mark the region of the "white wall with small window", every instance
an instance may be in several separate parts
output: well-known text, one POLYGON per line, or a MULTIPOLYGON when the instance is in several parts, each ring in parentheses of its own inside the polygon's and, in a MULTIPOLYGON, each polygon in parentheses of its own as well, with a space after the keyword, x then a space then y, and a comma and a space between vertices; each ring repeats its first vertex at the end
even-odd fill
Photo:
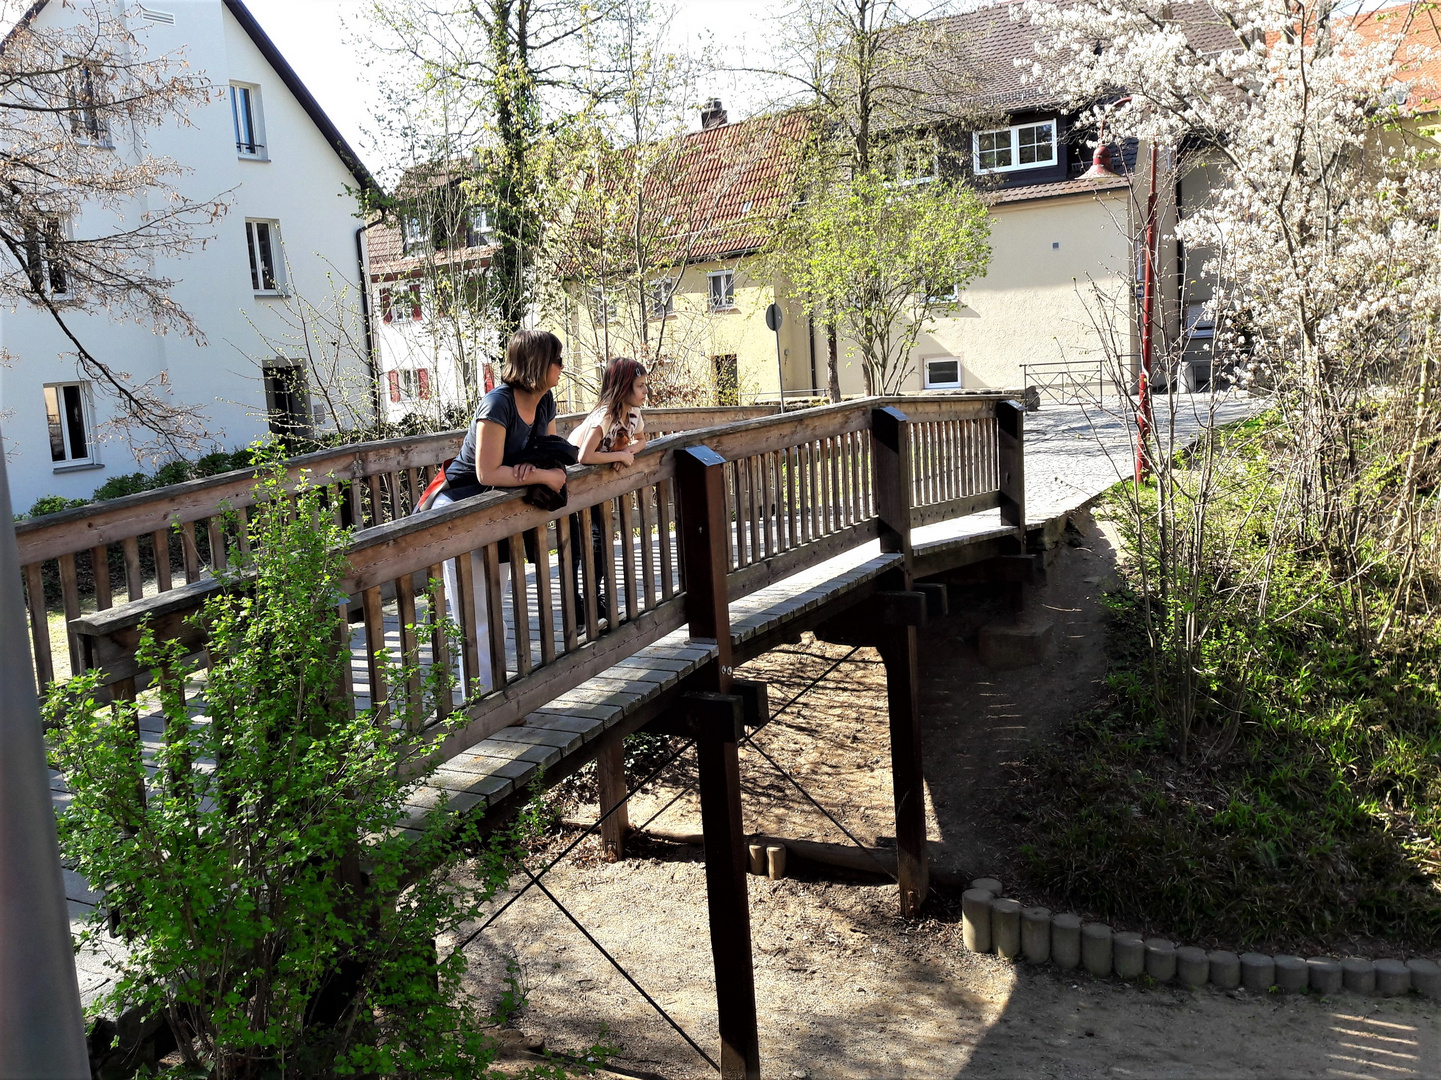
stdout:
POLYGON ((925 389, 951 389, 965 387, 965 370, 961 358, 956 356, 938 356, 926 358, 922 361, 924 372, 924 381, 923 385, 925 389))
POLYGON ((709 310, 716 311, 727 311, 736 309, 735 292, 735 274, 733 270, 727 269, 707 273, 709 310))
POLYGON ((242 159, 268 160, 264 131, 264 120, 261 105, 261 89, 259 85, 245 83, 231 82, 229 86, 229 96, 237 157, 242 159))
POLYGON ((1056 119, 1052 118, 1040 121, 973 133, 973 167, 976 174, 996 173, 1048 167, 1058 164, 1059 150, 1056 119))
POLYGON ((57 471, 73 468, 96 465, 98 461, 98 449, 94 436, 89 382, 47 384, 42 388, 51 462, 57 471))
POLYGON ((279 222, 274 220, 248 219, 245 224, 252 289, 257 294, 283 294, 285 290, 285 261, 281 242, 279 222))

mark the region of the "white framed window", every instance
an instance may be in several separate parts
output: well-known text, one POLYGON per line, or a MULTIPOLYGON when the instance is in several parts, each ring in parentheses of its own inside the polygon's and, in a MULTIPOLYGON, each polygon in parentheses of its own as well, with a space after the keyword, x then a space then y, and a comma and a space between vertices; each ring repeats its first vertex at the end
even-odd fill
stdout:
POLYGON ((618 317, 618 310, 617 303, 614 293, 603 285, 594 285, 589 288, 589 305, 592 322, 596 324, 616 322, 618 317))
POLYGON ((43 389, 52 462, 58 467, 94 463, 96 457, 89 389, 89 384, 85 382, 46 384, 43 389))
POLYGON ((955 304, 959 298, 959 293, 955 282, 934 281, 927 284, 927 304, 955 304))
POLYGON ((723 270, 708 273, 709 306, 712 311, 730 310, 735 308, 735 297, 734 270, 723 270))
POLYGON ((674 313, 674 282, 668 278, 651 281, 647 288, 647 313, 650 318, 664 318, 674 313))
POLYGON ((97 65, 70 59, 71 68, 66 74, 70 127, 73 134, 83 140, 105 147, 110 146, 108 125, 102 112, 104 102, 104 71, 97 65))
POLYGON ((402 215, 400 223, 402 232, 402 251, 404 255, 431 252, 434 242, 434 234, 431 225, 425 216, 418 211, 412 211, 402 215))
POLYGON ((979 174, 1037 168, 1055 164, 1057 160, 1057 125, 1054 119, 988 131, 973 133, 973 160, 975 172, 979 174))
POLYGON ((245 225, 252 285, 255 293, 265 295, 277 295, 285 293, 284 261, 278 221, 247 219, 245 225))
POLYGON ((487 247, 496 244, 496 237, 495 228, 487 208, 483 207, 475 207, 471 210, 467 223, 467 232, 466 247, 487 247))
POLYGON ((26 272, 31 288, 38 294, 61 300, 69 294, 70 284, 65 261, 65 244, 70 239, 68 220, 53 216, 35 218, 26 224, 23 248, 26 272))
POLYGON ((257 85, 231 82, 229 90, 236 150, 238 157, 247 159, 268 160, 260 95, 260 89, 257 85))
POLYGON ((957 357, 935 357, 924 360, 925 389, 961 388, 963 384, 963 370, 961 360, 957 357))
POLYGON ((898 144, 888 150, 887 172, 891 182, 897 186, 907 186, 932 182, 939 177, 939 148, 936 140, 933 136, 914 142, 898 144))

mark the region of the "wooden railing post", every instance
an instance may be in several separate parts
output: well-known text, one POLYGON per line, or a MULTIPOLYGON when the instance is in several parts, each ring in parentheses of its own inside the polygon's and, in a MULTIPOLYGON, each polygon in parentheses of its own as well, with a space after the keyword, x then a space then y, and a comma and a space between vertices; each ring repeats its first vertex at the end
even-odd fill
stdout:
POLYGON ((880 544, 882 552, 899 553, 903 556, 906 576, 906 588, 910 587, 912 559, 911 531, 912 487, 909 418, 893 406, 872 409, 871 430, 873 458, 873 492, 880 525, 880 544))
POLYGON ((996 411, 998 434, 997 457, 998 484, 1001 497, 1000 510, 1003 523, 1021 530, 1023 540, 1026 521, 1023 442, 1024 438, 1024 407, 1019 403, 1007 400, 996 402, 996 411))
POLYGON ((676 452, 676 487, 679 510, 680 546, 686 593, 685 605, 691 640, 715 644, 718 650, 714 690, 728 694, 733 673, 728 603, 726 539, 730 524, 726 513, 724 459, 703 445, 676 452))
POLYGON ((725 505, 724 459, 703 445, 679 451, 676 456, 676 488, 679 505, 680 548, 686 586, 686 606, 691 640, 713 642, 718 650, 713 693, 692 694, 687 703, 696 742, 709 916, 717 997, 722 1080, 760 1080, 759 1046, 746 876, 747 859, 741 809, 738 755, 742 712, 741 699, 730 694, 733 674, 727 586, 727 532, 730 527, 725 505))

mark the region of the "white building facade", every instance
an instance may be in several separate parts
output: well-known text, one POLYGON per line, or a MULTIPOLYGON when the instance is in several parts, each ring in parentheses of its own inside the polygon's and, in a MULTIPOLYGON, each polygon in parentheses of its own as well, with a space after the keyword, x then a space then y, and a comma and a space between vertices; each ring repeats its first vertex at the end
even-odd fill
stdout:
MULTIPOLYGON (((363 248, 356 192, 375 186, 362 164, 240 0, 158 0, 151 6, 130 8, 125 16, 151 56, 183 49, 186 62, 215 88, 209 103, 190 111, 190 127, 173 124, 131 135, 114 132, 110 153, 172 157, 186 172, 174 183, 189 200, 223 200, 228 210, 210 229, 211 239, 184 258, 159 262, 158 271, 177 282, 171 296, 193 319, 204 338, 193 338, 107 318, 106 313, 68 314, 67 323, 97 359, 136 382, 166 385, 175 399, 204 409, 208 449, 241 447, 270 432, 320 430, 335 422, 334 394, 343 392, 361 408, 370 408, 370 336, 363 312, 363 248), (322 379, 347 382, 345 388, 317 386, 313 355, 328 349, 335 359, 322 379)), ((41 496, 87 497, 110 476, 154 467, 151 461, 138 462, 124 431, 107 429, 114 402, 80 372, 69 343, 46 311, 23 308, 0 312, 0 342, 10 366, 0 366, 0 406, 13 505, 24 512, 41 496)), ((75 19, 76 10, 54 0, 33 14, 37 23, 75 19)), ((66 226, 78 233, 87 227, 84 214, 66 226)), ((127 213, 143 214, 148 207, 135 204, 127 213)), ((96 228, 114 229, 111 219, 96 228)))

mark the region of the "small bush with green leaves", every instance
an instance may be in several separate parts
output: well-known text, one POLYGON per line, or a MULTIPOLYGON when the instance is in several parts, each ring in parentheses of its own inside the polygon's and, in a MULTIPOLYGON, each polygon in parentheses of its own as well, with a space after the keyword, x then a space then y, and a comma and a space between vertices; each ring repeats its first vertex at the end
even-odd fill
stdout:
MULTIPOLYGON (((351 656, 338 643, 342 537, 314 490, 302 487, 293 504, 283 496, 283 469, 275 461, 261 486, 250 526, 253 558, 199 616, 211 662, 202 696, 187 702, 180 690, 184 648, 145 631, 139 659, 152 672, 165 729, 151 762, 141 758, 137 723, 142 704, 111 703, 92 673, 77 677, 50 694, 46 708, 56 762, 73 797, 59 824, 63 852, 87 879, 101 886, 130 949, 102 1006, 163 1009, 191 1073, 212 1078, 380 1076, 419 1078, 484 1076, 496 1046, 485 1031, 496 1024, 461 994, 464 955, 435 956, 433 940, 476 914, 507 873, 510 846, 477 843, 441 806, 422 833, 403 840, 397 829, 416 780, 400 775, 412 756, 402 705, 391 716, 354 715, 341 683, 351 656), (479 851, 471 877, 457 872, 466 846, 479 851)), ((450 693, 450 672, 434 667, 424 674, 428 698, 450 693)), ((411 673, 396 671, 391 685, 402 685, 411 673)))

